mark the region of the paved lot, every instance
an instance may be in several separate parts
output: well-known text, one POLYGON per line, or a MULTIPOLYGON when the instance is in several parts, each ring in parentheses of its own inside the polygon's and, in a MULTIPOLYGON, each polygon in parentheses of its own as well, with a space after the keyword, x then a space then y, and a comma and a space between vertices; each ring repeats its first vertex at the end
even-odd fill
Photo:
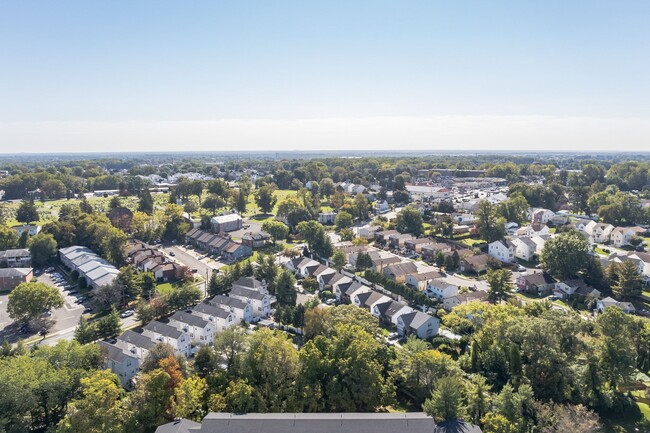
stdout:
POLYGON ((213 271, 225 266, 224 263, 212 260, 199 251, 183 246, 174 245, 170 246, 165 245, 162 249, 164 253, 174 260, 193 269, 197 269, 197 274, 201 275, 204 278, 213 271), (173 252, 174 256, 169 255, 173 252))

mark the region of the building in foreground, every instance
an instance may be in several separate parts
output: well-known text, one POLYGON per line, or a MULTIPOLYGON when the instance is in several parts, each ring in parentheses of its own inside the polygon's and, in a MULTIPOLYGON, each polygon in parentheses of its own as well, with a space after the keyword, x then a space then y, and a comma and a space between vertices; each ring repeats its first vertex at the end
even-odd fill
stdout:
POLYGON ((248 414, 210 413, 203 419, 202 423, 198 423, 184 419, 165 424, 157 428, 156 433, 397 433, 483 433, 479 426, 459 421, 454 421, 437 424, 433 419, 423 412, 411 412, 409 413, 254 413, 248 414))

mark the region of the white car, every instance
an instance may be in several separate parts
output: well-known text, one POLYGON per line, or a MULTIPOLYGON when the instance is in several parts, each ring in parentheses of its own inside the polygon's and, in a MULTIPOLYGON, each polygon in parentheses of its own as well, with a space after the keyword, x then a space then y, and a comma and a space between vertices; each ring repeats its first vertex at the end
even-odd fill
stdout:
POLYGON ((124 312, 120 313, 120 317, 123 318, 127 318, 132 316, 136 313, 132 310, 125 310, 124 312))

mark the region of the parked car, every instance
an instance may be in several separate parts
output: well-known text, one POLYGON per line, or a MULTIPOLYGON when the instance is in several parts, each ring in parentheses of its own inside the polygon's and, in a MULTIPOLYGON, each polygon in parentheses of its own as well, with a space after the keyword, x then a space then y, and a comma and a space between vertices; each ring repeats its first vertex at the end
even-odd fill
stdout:
POLYGON ((83 310, 83 314, 87 314, 92 313, 93 309, 92 307, 87 307, 83 310))
POLYGON ((524 272, 528 270, 524 267, 525 266, 519 265, 517 269, 520 272, 524 272))
POLYGON ((333 299, 329 299, 325 301, 326 305, 334 305, 336 303, 336 299, 332 298, 333 299))
POLYGON ((123 318, 127 318, 133 316, 135 312, 132 310, 126 310, 121 313, 120 312, 120 317, 123 318))
POLYGON ((169 253, 170 256, 174 257, 175 256, 175 252, 171 251, 169 253))

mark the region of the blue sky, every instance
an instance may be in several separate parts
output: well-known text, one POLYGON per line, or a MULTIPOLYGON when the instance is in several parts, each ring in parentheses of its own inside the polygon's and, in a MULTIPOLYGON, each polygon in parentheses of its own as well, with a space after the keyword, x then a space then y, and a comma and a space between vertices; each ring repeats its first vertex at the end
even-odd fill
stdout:
POLYGON ((249 149, 348 148, 478 149, 610 149, 648 150, 650 131, 650 2, 644 1, 331 1, 26 1, 0 0, 0 151, 103 150, 108 146, 117 150, 181 150, 186 148, 226 150, 233 146, 249 149))

